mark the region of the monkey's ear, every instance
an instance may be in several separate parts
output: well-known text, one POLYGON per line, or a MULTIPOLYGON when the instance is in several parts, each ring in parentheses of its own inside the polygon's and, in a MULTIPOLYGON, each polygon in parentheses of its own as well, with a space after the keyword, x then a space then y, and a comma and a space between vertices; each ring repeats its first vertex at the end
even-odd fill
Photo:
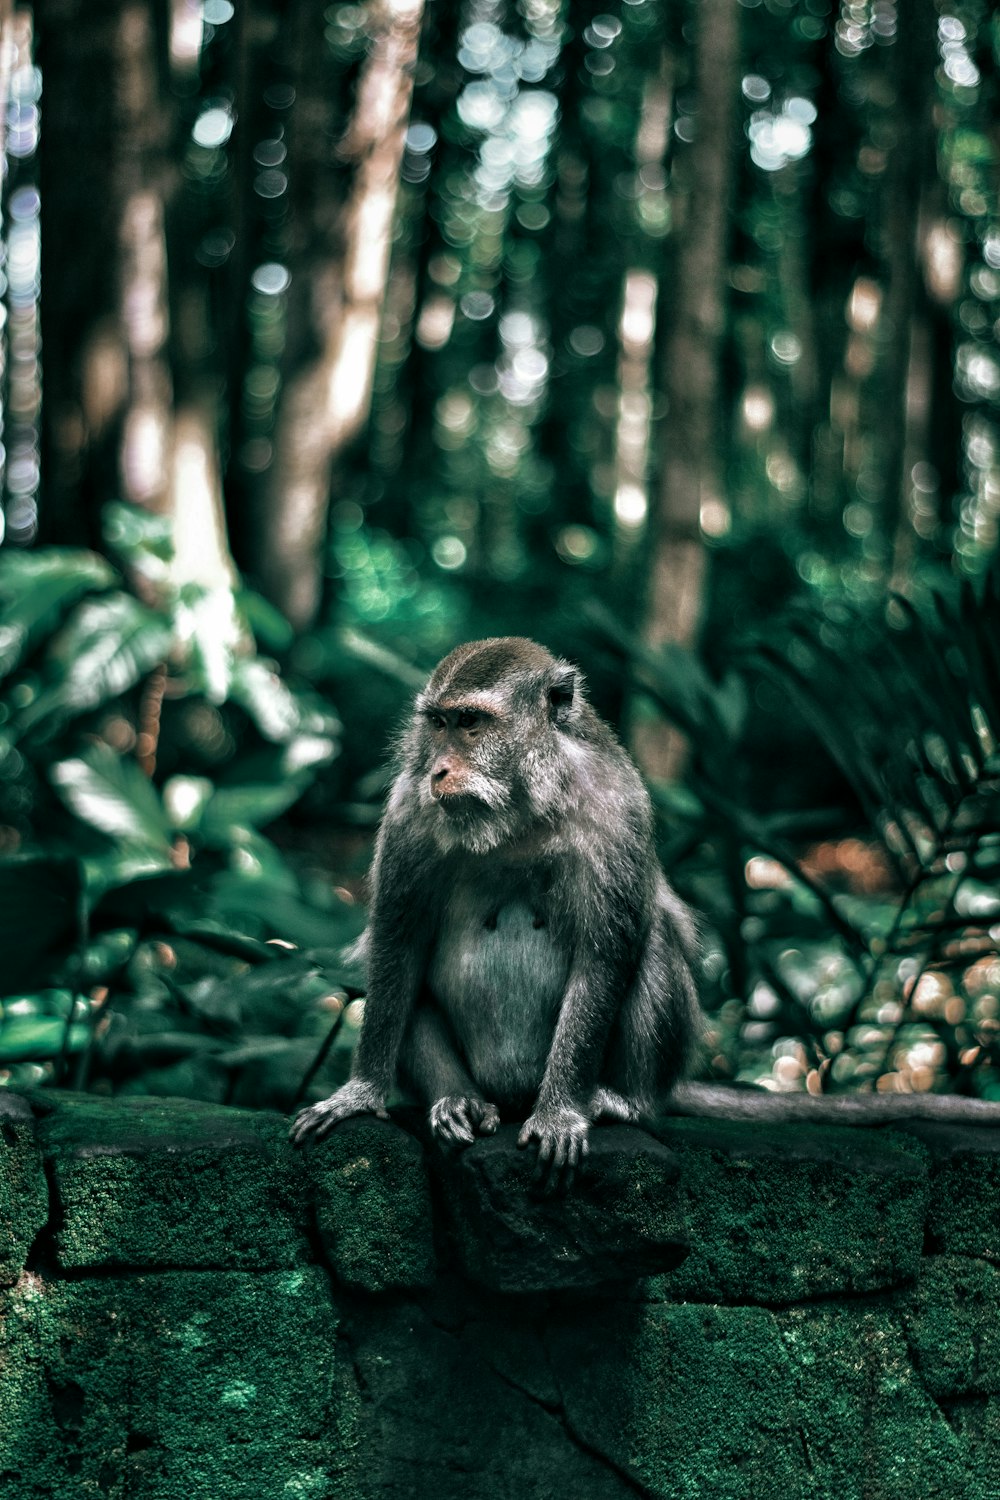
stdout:
POLYGON ((547 694, 552 720, 558 724, 567 723, 574 717, 577 703, 578 675, 575 668, 567 664, 557 663, 549 675, 547 685, 547 694))

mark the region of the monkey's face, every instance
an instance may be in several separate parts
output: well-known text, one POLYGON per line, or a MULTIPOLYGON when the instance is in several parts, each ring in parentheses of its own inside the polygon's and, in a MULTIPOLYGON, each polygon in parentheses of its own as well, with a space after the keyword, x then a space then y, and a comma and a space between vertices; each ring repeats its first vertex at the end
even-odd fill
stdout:
POLYGON ((475 811, 477 803, 485 809, 502 810, 510 801, 509 776, 503 725, 497 712, 466 706, 430 709, 425 712, 428 757, 427 790, 432 801, 448 816, 461 816, 475 811))
POLYGON ((483 852, 521 839, 540 822, 550 821, 566 775, 560 730, 576 694, 576 672, 536 645, 515 637, 470 643, 445 658, 416 702, 415 749, 409 768, 420 789, 421 800, 432 816, 436 840, 444 847, 483 852))

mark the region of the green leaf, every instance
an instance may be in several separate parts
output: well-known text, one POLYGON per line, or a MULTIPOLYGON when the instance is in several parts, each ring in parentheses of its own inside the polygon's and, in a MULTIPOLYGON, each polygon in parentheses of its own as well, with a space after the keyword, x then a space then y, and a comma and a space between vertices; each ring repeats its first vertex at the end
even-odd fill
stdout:
POLYGON ((254 721, 264 737, 274 742, 285 743, 299 730, 303 716, 302 707, 291 690, 272 665, 259 658, 244 658, 234 664, 230 688, 231 699, 240 704, 254 721))
POLYGON ((41 630, 55 622, 63 610, 85 593, 111 587, 117 578, 114 571, 104 559, 91 551, 52 548, 33 552, 8 551, 0 555, 0 602, 3 606, 3 622, 0 626, 0 676, 9 673, 41 630))
POLYGON ((231 873, 213 882, 207 905, 207 914, 240 925, 243 930, 253 935, 282 938, 304 948, 334 946, 357 935, 357 914, 352 908, 340 906, 325 911, 309 904, 291 890, 280 886, 274 880, 231 873))
POLYGON ((56 763, 50 769, 51 779, 62 801, 82 820, 108 836, 169 859, 172 831, 158 792, 134 761, 120 757, 107 747, 94 745, 82 757, 56 763))
POLYGON ((304 693, 291 688, 271 663, 256 657, 244 657, 234 662, 229 696, 242 707, 255 723, 263 736, 272 742, 289 745, 296 739, 314 741, 314 754, 306 756, 303 748, 291 752, 298 763, 296 768, 330 759, 335 752, 340 730, 340 722, 324 702, 312 693, 304 693))
POLYGON ((180 831, 189 832, 198 828, 205 809, 214 794, 215 787, 208 777, 177 775, 168 779, 163 786, 163 802, 172 827, 180 831))
POLYGON ((43 693, 18 717, 21 730, 32 727, 53 712, 76 713, 88 710, 128 690, 162 660, 170 650, 172 635, 168 620, 122 592, 81 604, 50 645, 47 661, 59 680, 55 687, 43 693))
POLYGON ((112 502, 104 506, 102 514, 102 532, 107 543, 128 565, 141 567, 150 555, 162 564, 170 561, 174 554, 172 518, 135 505, 119 502, 112 502))
POLYGON ((306 778, 298 777, 278 784, 254 783, 219 787, 206 803, 198 827, 199 836, 208 842, 229 846, 235 830, 262 827, 275 819, 301 796, 308 783, 306 778))
MULTIPOLYGON (((0 1024, 0 1063, 9 1064, 32 1060, 45 1060, 59 1056, 62 1051, 66 1032, 65 1022, 61 1019, 39 1017, 23 1018, 6 1018, 0 1024)), ((70 1027, 68 1042, 68 1052, 79 1052, 88 1043, 90 1028, 85 1024, 75 1024, 70 1027)))
POLYGON ((294 630, 284 615, 268 601, 252 590, 241 589, 236 592, 237 606, 253 635, 267 650, 281 653, 290 649, 295 639, 294 630))

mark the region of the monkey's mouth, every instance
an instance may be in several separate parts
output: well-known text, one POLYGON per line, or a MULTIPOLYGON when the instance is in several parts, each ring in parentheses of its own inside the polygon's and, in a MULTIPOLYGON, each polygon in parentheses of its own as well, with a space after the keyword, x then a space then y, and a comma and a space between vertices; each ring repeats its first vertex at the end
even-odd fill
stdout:
POLYGON ((435 803, 448 817, 457 818, 480 816, 489 810, 488 805, 480 798, 468 791, 431 793, 435 803))

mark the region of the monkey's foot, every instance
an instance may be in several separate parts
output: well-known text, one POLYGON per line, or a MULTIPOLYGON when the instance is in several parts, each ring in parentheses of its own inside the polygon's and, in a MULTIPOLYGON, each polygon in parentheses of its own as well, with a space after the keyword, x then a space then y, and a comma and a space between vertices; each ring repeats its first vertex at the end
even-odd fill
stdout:
POLYGON ((372 1085, 360 1079, 348 1081, 330 1097, 303 1110, 296 1116, 290 1128, 289 1134, 293 1144, 300 1145, 311 1138, 317 1140, 326 1136, 332 1128, 346 1118, 361 1114, 371 1113, 382 1119, 389 1119, 383 1095, 372 1085))
POLYGON ((582 1170, 589 1148, 588 1136, 589 1122, 586 1116, 577 1110, 567 1106, 549 1107, 542 1106, 525 1122, 518 1139, 518 1147, 524 1147, 534 1140, 539 1142, 535 1180, 544 1184, 544 1191, 548 1193, 566 1191, 571 1185, 577 1170, 582 1170))
POLYGON ((616 1091, 602 1086, 596 1089, 590 1101, 588 1111, 591 1121, 603 1120, 634 1124, 640 1121, 640 1112, 637 1105, 616 1091))
POLYGON ((451 1095, 443 1097, 435 1101, 430 1110, 429 1121, 432 1133, 444 1145, 450 1147, 460 1147, 472 1144, 475 1135, 493 1135, 499 1124, 499 1112, 496 1106, 474 1096, 451 1095))

